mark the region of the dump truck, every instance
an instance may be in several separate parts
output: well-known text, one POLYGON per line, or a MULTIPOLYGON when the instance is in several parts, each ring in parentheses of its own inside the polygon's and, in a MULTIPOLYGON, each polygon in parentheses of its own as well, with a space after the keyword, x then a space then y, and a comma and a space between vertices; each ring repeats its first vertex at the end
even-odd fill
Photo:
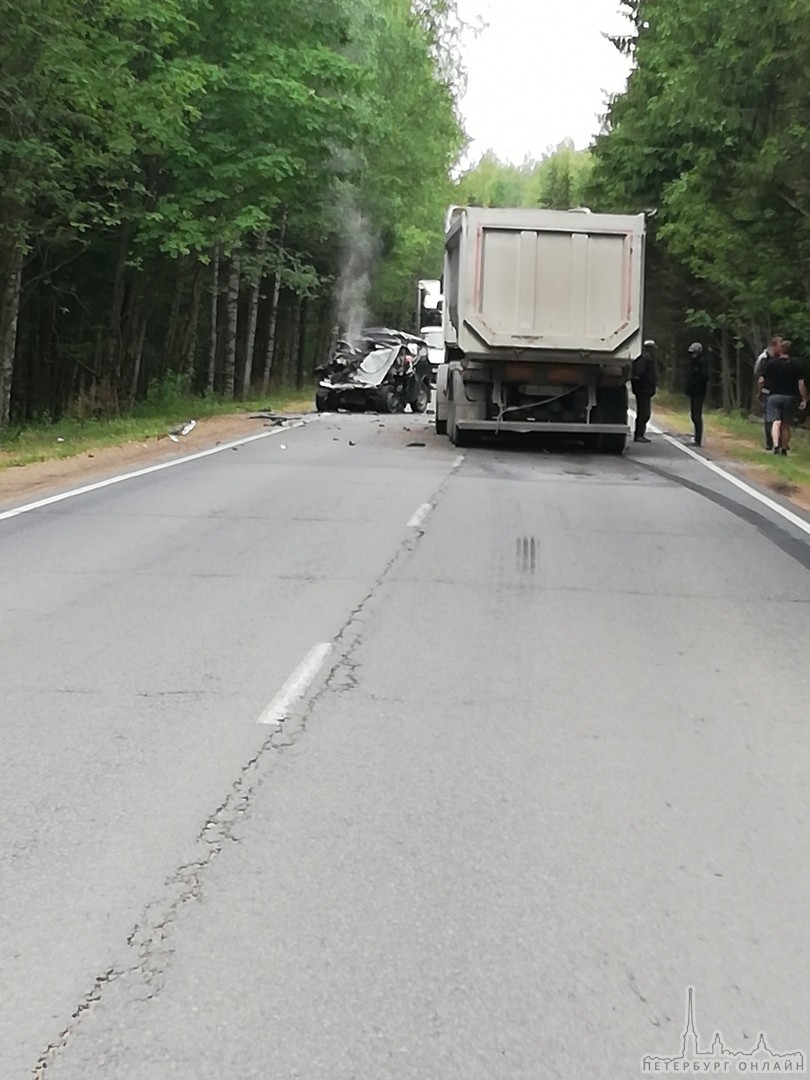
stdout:
POLYGON ((483 436, 509 432, 552 434, 584 440, 589 448, 602 452, 623 453, 629 435, 627 386, 632 365, 642 350, 645 215, 598 214, 587 211, 451 207, 446 224, 443 294, 444 361, 437 373, 435 427, 457 446, 472 445, 483 436))

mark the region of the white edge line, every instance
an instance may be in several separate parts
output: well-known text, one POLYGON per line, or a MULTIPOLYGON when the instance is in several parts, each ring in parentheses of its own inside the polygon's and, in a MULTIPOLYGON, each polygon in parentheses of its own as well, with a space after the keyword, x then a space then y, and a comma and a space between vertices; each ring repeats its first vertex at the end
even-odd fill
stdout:
POLYGON ((679 450, 704 466, 711 471, 727 480, 731 484, 786 520, 806 534, 810 536, 810 523, 796 515, 767 496, 761 493, 747 483, 701 455, 660 429, 656 424, 650 423, 650 428, 679 450))
POLYGON ((452 468, 455 469, 459 468, 465 459, 465 455, 461 454, 456 458, 452 464, 452 468))
POLYGON ((333 644, 329 642, 314 646, 258 718, 257 723, 262 724, 279 723, 288 717, 291 706, 303 696, 320 670, 333 648, 333 644))
POLYGON ((407 528, 418 528, 423 522, 432 508, 430 503, 425 503, 420 506, 407 523, 407 528))
POLYGON ((0 512, 0 521, 12 518, 30 511, 52 505, 58 502, 129 480, 213 455, 235 447, 277 435, 296 427, 304 426, 310 420, 302 420, 292 424, 279 426, 270 431, 262 432, 164 462, 127 473, 121 474, 8 510, 0 512))

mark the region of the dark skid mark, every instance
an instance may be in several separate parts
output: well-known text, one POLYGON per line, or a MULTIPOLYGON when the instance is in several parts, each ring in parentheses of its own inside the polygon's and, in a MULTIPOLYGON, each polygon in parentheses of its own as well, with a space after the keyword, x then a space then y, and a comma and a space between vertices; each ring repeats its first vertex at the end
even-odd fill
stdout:
POLYGON ((781 525, 755 509, 745 506, 728 496, 649 463, 635 460, 634 464, 659 476, 706 498, 746 522, 754 526, 763 536, 801 564, 806 569, 810 569, 810 546, 805 541, 793 536, 781 525))
POLYGON ((525 572, 535 573, 537 569, 538 543, 536 537, 518 537, 516 543, 516 552, 518 569, 525 572))

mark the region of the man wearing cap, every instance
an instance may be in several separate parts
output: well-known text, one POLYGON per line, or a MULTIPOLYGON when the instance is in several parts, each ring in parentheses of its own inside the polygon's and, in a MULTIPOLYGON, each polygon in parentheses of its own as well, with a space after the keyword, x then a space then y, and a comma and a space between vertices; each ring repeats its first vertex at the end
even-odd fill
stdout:
POLYGON ((690 409, 694 432, 694 446, 702 446, 703 436, 703 409, 709 381, 708 362, 701 343, 693 342, 689 347, 688 351, 687 374, 684 388, 686 396, 690 398, 690 409))
POLYGON ((645 433, 651 414, 652 399, 656 392, 657 386, 654 352, 657 346, 653 339, 644 340, 641 356, 634 361, 631 374, 631 387, 636 400, 636 419, 634 441, 644 443, 650 442, 645 433))

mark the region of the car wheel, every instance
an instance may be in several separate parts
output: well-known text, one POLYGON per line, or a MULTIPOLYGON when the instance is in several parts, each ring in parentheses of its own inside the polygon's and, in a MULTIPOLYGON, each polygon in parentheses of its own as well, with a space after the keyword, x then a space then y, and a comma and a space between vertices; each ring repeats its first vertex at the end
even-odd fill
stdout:
POLYGON ((430 402, 431 392, 430 386, 427 381, 423 381, 419 384, 419 388, 416 399, 411 403, 410 407, 413 413, 424 413, 427 409, 430 402))
POLYGON ((315 403, 316 410, 319 412, 333 411, 335 407, 335 402, 330 391, 323 389, 316 390, 315 403))
POLYGON ((394 413, 404 411, 404 403, 401 395, 395 386, 389 385, 382 388, 379 395, 380 412, 394 413))

